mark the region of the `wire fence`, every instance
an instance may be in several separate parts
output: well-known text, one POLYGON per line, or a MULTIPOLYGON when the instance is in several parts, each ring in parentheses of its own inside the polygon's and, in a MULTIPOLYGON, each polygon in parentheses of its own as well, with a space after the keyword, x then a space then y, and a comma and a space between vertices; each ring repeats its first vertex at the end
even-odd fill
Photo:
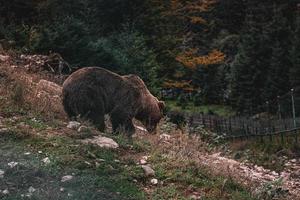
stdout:
POLYGON ((270 136, 272 139, 272 135, 281 135, 282 137, 293 134, 298 141, 297 134, 300 134, 300 88, 296 88, 275 100, 266 102, 265 112, 260 113, 253 116, 242 117, 238 116, 228 118, 212 115, 206 115, 197 113, 189 114, 184 114, 186 123, 187 122, 191 128, 192 127, 202 126, 204 128, 212 130, 218 134, 223 136, 228 139, 240 138, 259 137, 270 136))

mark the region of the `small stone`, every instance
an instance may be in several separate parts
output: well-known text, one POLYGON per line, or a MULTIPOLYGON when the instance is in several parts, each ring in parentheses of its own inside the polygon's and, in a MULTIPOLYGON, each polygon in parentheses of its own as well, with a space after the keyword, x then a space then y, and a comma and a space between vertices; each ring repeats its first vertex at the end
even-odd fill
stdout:
POLYGON ((97 145, 100 147, 105 148, 110 148, 115 149, 119 147, 119 146, 113 139, 105 137, 100 136, 96 136, 92 139, 86 139, 81 141, 84 143, 89 143, 97 145))
POLYGON ((38 151, 39 154, 42 154, 42 151, 38 151))
POLYGON ((30 186, 28 190, 29 193, 34 193, 36 190, 34 187, 30 186))
POLYGON ((5 195, 9 194, 9 190, 7 189, 6 189, 1 192, 5 195))
POLYGON ((65 190, 62 186, 60 189, 61 192, 64 192, 65 190))
POLYGON ((28 152, 25 152, 24 155, 30 155, 32 153, 28 152))
POLYGON ((13 168, 18 165, 18 162, 12 162, 8 163, 8 166, 10 166, 10 168, 13 168))
POLYGON ((148 165, 142 165, 142 167, 146 176, 154 176, 155 175, 155 171, 148 165))
POLYGON ((42 161, 46 164, 50 164, 51 161, 50 160, 47 156, 46 159, 45 157, 42 161))
POLYGON ((74 196, 70 193, 66 194, 70 197, 74 196))
POLYGON ((90 129, 86 126, 80 126, 77 131, 77 132, 82 133, 86 132, 90 132, 90 129))
POLYGON ((154 178, 155 179, 151 179, 150 183, 151 181, 151 184, 156 185, 158 184, 158 180, 154 178))
POLYGON ((1 128, 0 130, 0 134, 9 132, 9 129, 7 128, 1 128))
POLYGON ((73 176, 69 175, 65 175, 67 176, 63 176, 61 180, 61 182, 65 182, 69 181, 73 179, 73 176))
POLYGON ((78 130, 78 129, 80 126, 82 124, 76 121, 70 121, 67 126, 67 128, 74 130, 78 130))
POLYGON ((141 159, 140 162, 141 165, 143 165, 147 164, 147 161, 145 159, 141 159))
POLYGON ((6 173, 2 170, 0 170, 0 178, 3 178, 4 177, 4 173, 6 173))
POLYGON ((162 134, 158 137, 160 137, 160 139, 166 140, 170 140, 171 138, 171 136, 167 134, 162 134))
POLYGON ((120 160, 115 159, 114 162, 119 163, 120 163, 120 160))

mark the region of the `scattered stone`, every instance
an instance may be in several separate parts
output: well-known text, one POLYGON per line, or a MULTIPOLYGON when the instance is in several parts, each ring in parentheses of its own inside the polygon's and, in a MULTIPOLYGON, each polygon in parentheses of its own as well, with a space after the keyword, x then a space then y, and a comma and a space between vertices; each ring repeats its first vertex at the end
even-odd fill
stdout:
POLYGON ((36 190, 34 187, 30 186, 28 190, 29 193, 34 193, 36 190))
POLYGON ((4 176, 5 171, 4 173, 4 171, 0 169, 0 178, 3 178, 4 176))
POLYGON ((63 176, 61 180, 61 182, 65 182, 69 181, 73 179, 73 176, 71 175, 65 175, 67 176, 63 176))
POLYGON ((6 195, 9 194, 9 190, 7 189, 6 189, 2 191, 2 194, 6 195))
POLYGON ((160 137, 160 139, 166 140, 170 140, 171 138, 172 137, 168 134, 162 134, 158 137, 160 137))
POLYGON ((76 121, 70 121, 67 126, 67 128, 74 130, 78 130, 78 129, 80 126, 82 124, 76 121))
POLYGON ((196 195, 191 195, 190 198, 192 200, 196 200, 201 199, 201 197, 196 195))
POLYGON ((120 163, 120 160, 115 159, 114 162, 119 163, 120 163))
POLYGON ((105 137, 99 136, 94 136, 94 138, 92 139, 86 139, 82 140, 83 143, 87 143, 94 144, 98 145, 99 147, 106 148, 110 148, 115 149, 119 147, 119 146, 113 139, 105 137))
POLYGON ((9 129, 7 128, 0 128, 0 134, 9 132, 9 129))
POLYGON ((39 154, 42 154, 42 151, 38 151, 39 154))
POLYGON ((89 127, 85 126, 80 126, 77 131, 77 132, 81 133, 90 132, 90 131, 89 127))
POLYGON ((155 179, 151 179, 150 183, 151 181, 151 184, 156 185, 158 184, 158 180, 154 178, 155 179))
POLYGON ((65 190, 62 186, 60 189, 61 192, 64 192, 65 190))
POLYGON ((148 165, 142 165, 142 169, 143 169, 146 176, 154 176, 155 175, 155 171, 148 165))
POLYGON ((49 157, 47 157, 42 160, 45 164, 50 164, 51 161, 50 161, 49 157))
POLYGON ((7 164, 9 165, 8 166, 11 168, 13 168, 19 164, 18 162, 11 162, 7 164))
POLYGON ((25 152, 24 155, 31 155, 31 153, 29 152, 25 152))
POLYGON ((147 164, 147 161, 145 159, 141 159, 140 162, 141 165, 143 165, 147 164))
POLYGON ((0 61, 4 62, 8 61, 10 57, 5 55, 0 55, 0 61))
POLYGON ((90 163, 91 162, 86 161, 83 162, 89 166, 93 165, 90 163))

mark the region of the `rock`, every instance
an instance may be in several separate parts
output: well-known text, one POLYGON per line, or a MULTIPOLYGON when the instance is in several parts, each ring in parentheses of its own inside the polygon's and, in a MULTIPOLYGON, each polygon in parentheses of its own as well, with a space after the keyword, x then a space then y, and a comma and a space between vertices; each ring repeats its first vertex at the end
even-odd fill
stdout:
POLYGON ((158 184, 158 180, 154 178, 155 179, 151 179, 150 183, 151 181, 151 184, 156 185, 158 184))
POLYGON ((94 136, 93 139, 86 139, 81 141, 84 143, 88 143, 98 145, 99 147, 106 148, 110 148, 115 149, 119 147, 119 146, 113 139, 105 137, 99 136, 94 136))
POLYGON ((4 62, 8 61, 10 57, 5 55, 0 55, 0 61, 4 62))
POLYGON ((147 161, 145 159, 141 159, 140 162, 141 165, 143 165, 147 164, 147 161))
POLYGON ((158 137, 160 137, 160 139, 166 140, 170 140, 171 138, 171 136, 167 134, 162 134, 158 137))
POLYGON ((24 155, 31 155, 31 153, 29 152, 25 152, 24 155))
POLYGON ((29 193, 34 193, 36 190, 34 187, 30 186, 28 190, 29 193))
POLYGON ((9 129, 7 128, 0 128, 0 134, 9 132, 9 129))
POLYGON ((9 190, 7 189, 6 189, 2 191, 2 194, 6 195, 9 194, 9 190))
POLYGON ((192 200, 196 200, 201 199, 201 197, 196 195, 191 195, 190 198, 192 200))
POLYGON ((77 132, 82 133, 86 132, 90 132, 90 129, 86 126, 80 126, 77 131, 77 132))
POLYGON ((4 171, 0 169, 0 178, 3 178, 5 172, 4 171))
POLYGON ((64 192, 65 190, 62 186, 60 189, 61 192, 64 192))
POLYGON ((78 129, 80 126, 82 124, 76 121, 70 121, 67 126, 67 128, 75 130, 79 130, 78 129))
POLYGON ((40 154, 44 153, 42 151, 38 151, 39 155, 40 154))
POLYGON ((65 175, 67 176, 63 176, 61 180, 61 182, 65 182, 69 181, 73 179, 73 176, 71 175, 65 175))
POLYGON ((155 171, 148 165, 142 165, 142 169, 143 169, 146 176, 154 176, 155 175, 155 171))
POLYGON ((45 157, 42 161, 46 164, 50 164, 51 161, 50 160, 47 156, 46 159, 45 157))
POLYGON ((8 166, 10 166, 10 168, 13 168, 18 165, 18 162, 12 162, 8 163, 8 166))

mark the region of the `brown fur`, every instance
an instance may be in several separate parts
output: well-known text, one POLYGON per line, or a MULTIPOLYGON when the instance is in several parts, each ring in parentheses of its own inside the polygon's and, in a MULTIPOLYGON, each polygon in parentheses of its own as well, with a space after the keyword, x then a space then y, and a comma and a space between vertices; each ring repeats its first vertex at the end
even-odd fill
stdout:
POLYGON ((114 133, 115 132, 124 129, 130 136, 135 130, 132 121, 134 117, 143 123, 149 132, 151 132, 155 130, 157 124, 162 117, 162 111, 164 104, 151 94, 142 80, 137 75, 130 75, 122 76, 102 68, 98 67, 86 67, 75 72, 67 78, 63 85, 63 102, 65 110, 70 118, 79 116, 89 120, 95 124, 99 130, 104 131, 105 127, 104 120, 104 115, 109 114, 110 115, 114 133))

